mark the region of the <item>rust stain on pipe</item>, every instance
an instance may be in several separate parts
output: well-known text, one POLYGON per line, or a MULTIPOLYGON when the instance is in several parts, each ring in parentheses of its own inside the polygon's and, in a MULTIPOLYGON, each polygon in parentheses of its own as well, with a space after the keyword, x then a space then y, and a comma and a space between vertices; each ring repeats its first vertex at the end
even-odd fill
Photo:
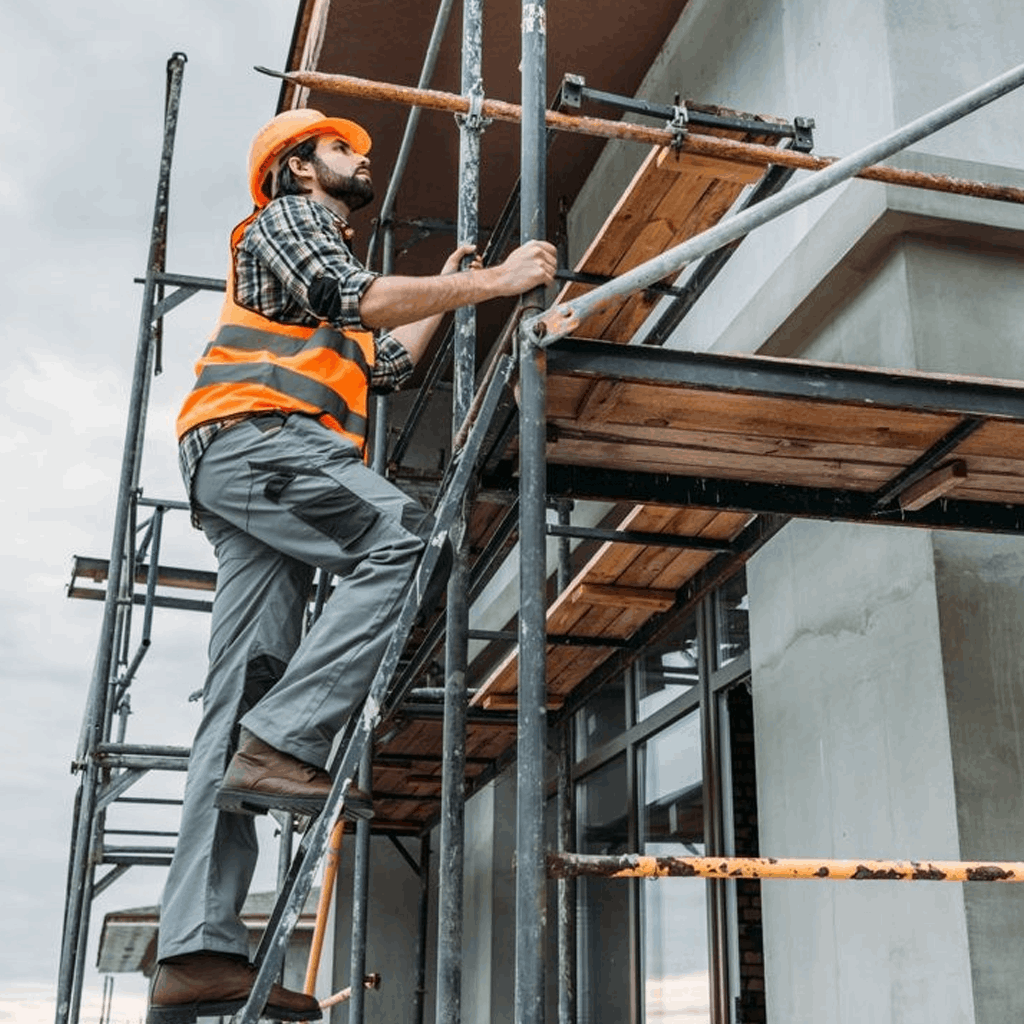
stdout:
POLYGON ((1024 862, 993 862, 874 860, 845 860, 802 858, 696 857, 654 857, 632 854, 617 856, 597 856, 549 852, 547 860, 549 877, 568 878, 581 875, 616 878, 648 878, 679 877, 841 880, 870 881, 1024 882, 1024 862))

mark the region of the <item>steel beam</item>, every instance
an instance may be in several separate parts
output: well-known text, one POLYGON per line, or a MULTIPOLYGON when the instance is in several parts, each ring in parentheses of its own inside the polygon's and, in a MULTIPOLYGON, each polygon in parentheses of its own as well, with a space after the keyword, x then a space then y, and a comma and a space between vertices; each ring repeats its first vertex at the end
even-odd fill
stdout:
POLYGON ((547 466, 548 492, 580 499, 622 501, 705 508, 884 525, 1010 534, 1024 533, 1024 505, 941 498, 922 509, 914 511, 891 508, 876 510, 874 496, 869 492, 750 482, 669 474, 557 465, 547 466))
POLYGON ((687 351, 568 338, 547 348, 549 373, 614 379, 643 384, 747 394, 762 397, 818 400, 865 407, 1024 420, 1024 386, 1020 382, 971 380, 931 374, 753 356, 687 351))

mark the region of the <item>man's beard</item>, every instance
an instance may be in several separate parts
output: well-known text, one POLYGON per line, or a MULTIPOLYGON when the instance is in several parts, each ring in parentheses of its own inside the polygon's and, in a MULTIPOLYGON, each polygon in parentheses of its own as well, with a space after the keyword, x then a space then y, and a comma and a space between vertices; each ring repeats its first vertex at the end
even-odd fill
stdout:
POLYGON ((326 194, 343 202, 349 211, 353 212, 365 206, 373 200, 374 192, 372 183, 368 176, 360 175, 344 176, 335 172, 324 163, 315 153, 311 159, 317 174, 318 183, 326 194))

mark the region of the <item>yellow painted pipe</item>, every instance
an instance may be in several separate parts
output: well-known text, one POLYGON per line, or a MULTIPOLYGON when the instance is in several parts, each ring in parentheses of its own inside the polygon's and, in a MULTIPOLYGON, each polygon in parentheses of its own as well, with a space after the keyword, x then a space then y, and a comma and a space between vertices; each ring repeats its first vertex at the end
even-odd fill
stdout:
POLYGON ((629 854, 618 856, 596 856, 562 853, 548 853, 548 875, 557 879, 582 875, 613 878, 699 877, 721 879, 901 880, 906 881, 989 882, 1024 882, 1024 862, 857 860, 798 858, 706 857, 657 857, 629 854))

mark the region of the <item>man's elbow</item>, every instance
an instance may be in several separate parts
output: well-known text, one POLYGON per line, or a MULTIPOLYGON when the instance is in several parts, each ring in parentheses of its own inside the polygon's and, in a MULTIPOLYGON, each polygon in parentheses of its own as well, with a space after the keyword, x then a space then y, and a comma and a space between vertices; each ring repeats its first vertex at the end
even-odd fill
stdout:
POLYGON ((389 304, 382 294, 383 290, 378 287, 380 279, 373 281, 363 294, 359 301, 359 312, 360 318, 365 327, 372 329, 393 327, 397 325, 393 318, 389 316, 389 304))

